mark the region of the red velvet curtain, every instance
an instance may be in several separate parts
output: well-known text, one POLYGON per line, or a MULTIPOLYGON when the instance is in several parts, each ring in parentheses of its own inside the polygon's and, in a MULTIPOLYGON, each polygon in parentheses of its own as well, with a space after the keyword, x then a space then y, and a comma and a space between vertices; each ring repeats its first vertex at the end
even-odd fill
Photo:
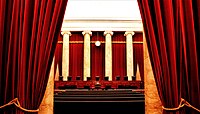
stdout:
MULTIPOLYGON (((100 46, 96 46, 95 43, 91 43, 91 72, 92 80, 95 80, 95 77, 98 76, 100 77, 100 80, 103 80, 105 75, 105 43, 101 43, 101 45, 100 46)), ((93 32, 92 35, 91 41, 95 42, 96 41, 105 41, 105 37, 103 36, 103 32, 93 32)))
POLYGON ((126 40, 126 39, 124 35, 124 31, 123 33, 121 32, 116 32, 113 34, 112 41, 116 41, 123 42, 125 43, 112 43, 112 76, 113 80, 116 80, 116 76, 120 76, 122 80, 125 75, 126 77, 126 42, 125 44, 126 40))
MULTIPOLYGON (((59 76, 62 76, 62 54, 63 44, 61 43, 57 43, 55 51, 55 55, 54 66, 54 75, 56 73, 57 67, 58 65, 59 76)), ((58 42, 61 41, 63 41, 63 37, 60 33, 58 37, 58 42)))
MULTIPOLYGON (((138 0, 146 37, 152 66, 160 98, 164 107, 178 107, 181 98, 183 98, 189 102, 189 103, 197 108, 200 108, 200 82, 199 84, 200 78, 199 74, 200 68, 199 66, 200 60, 199 61, 200 55, 200 38, 200 1, 198 0, 138 0)), ((178 111, 164 111, 164 113, 197 114, 198 112, 193 110, 190 108, 183 108, 178 111)))
MULTIPOLYGON (((134 58, 133 56, 134 62, 134 75, 136 75, 137 67, 138 64, 139 66, 139 70, 142 82, 143 80, 144 82, 144 57, 143 52, 144 54, 143 49, 143 43, 133 43, 133 54, 134 58)), ((136 42, 143 42, 143 33, 135 33, 133 36, 133 41, 136 42)))
MULTIPOLYGON (((0 97, 0 105, 7 103, 13 99, 18 98, 20 103, 22 107, 29 109, 38 109, 44 94, 48 79, 50 69, 53 58, 58 36, 62 23, 67 2, 67 0, 1 0, 0 3, 0 97)), ((8 108, 0 109, 0 113, 13 114, 19 114, 26 113, 16 108, 10 107, 6 107, 8 108)))
POLYGON ((82 81, 83 79, 83 53, 84 45, 83 40, 84 42, 84 37, 81 32, 72 32, 72 35, 70 37, 70 42, 74 42, 74 43, 70 43, 69 48, 69 76, 72 76, 72 80, 76 80, 76 76, 80 76, 82 81), (76 41, 78 43, 75 43, 76 41), (83 43, 80 43, 81 42, 83 43))

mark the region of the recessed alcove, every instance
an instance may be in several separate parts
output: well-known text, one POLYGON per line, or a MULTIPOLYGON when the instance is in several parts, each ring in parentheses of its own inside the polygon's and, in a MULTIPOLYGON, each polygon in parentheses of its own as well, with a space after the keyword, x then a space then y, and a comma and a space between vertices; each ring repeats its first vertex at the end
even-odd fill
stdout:
MULTIPOLYGON (((94 113, 95 110, 103 112, 105 111, 110 112, 132 112, 144 114, 144 89, 144 85, 141 86, 141 81, 144 81, 144 68, 143 55, 143 32, 142 23, 137 2, 136 0, 126 0, 122 1, 114 0, 103 1, 99 0, 95 1, 84 0, 86 1, 74 0, 69 0, 66 11, 61 31, 70 32, 66 38, 69 38, 69 68, 68 75, 72 76, 71 81, 59 82, 61 81, 55 81, 55 89, 58 91, 59 86, 67 87, 61 90, 63 92, 54 93, 54 110, 55 114, 71 112, 81 112, 94 113), (130 32, 133 31, 131 46, 134 53, 140 53, 140 56, 133 55, 132 59, 137 62, 140 57, 140 71, 142 74, 142 80, 133 80, 132 76, 137 74, 135 73, 127 77, 127 54, 126 50, 127 40, 126 32, 130 32), (84 66, 84 45, 85 33, 82 32, 88 32, 90 39, 90 75, 88 75, 84 78, 85 69, 84 66), (109 75, 109 71, 106 71, 106 61, 106 45, 107 33, 111 34, 111 51, 112 61, 111 65, 114 70, 109 75), (100 41, 100 47, 95 45, 96 41, 100 41), (69 87, 76 87, 78 88, 73 89, 69 87), (76 76, 80 76, 78 81, 76 76)), ((64 35, 59 40, 57 46, 63 49, 64 35)), ((133 71, 137 71, 135 62, 133 64, 133 71)), ((64 68, 56 69, 62 71, 62 76, 64 68)), ((63 64, 61 59, 60 64, 63 64)))

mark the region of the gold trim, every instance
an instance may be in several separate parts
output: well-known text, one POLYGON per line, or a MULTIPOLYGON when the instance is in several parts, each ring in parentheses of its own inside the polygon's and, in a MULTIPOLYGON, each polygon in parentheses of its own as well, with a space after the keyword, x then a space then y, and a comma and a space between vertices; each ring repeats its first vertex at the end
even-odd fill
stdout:
POLYGON ((84 41, 69 41, 69 43, 84 43, 84 41))
POLYGON ((39 109, 33 110, 26 109, 21 106, 19 102, 18 98, 15 98, 9 102, 8 103, 1 106, 0 105, 0 109, 1 109, 14 104, 15 106, 23 111, 28 112, 39 112, 39 109))
POLYGON ((143 44, 143 42, 141 41, 134 41, 133 43, 143 44))
POLYGON ((200 109, 198 109, 190 104, 190 103, 185 100, 186 99, 181 98, 181 100, 178 107, 172 108, 167 108, 163 106, 162 105, 163 110, 171 111, 175 111, 180 109, 181 108, 185 106, 189 107, 199 112, 200 112, 200 109))
MULTIPOLYGON (((69 43, 84 43, 84 41, 69 41, 69 43)), ((112 43, 120 43, 118 44, 122 43, 126 43, 126 41, 112 41, 112 43)), ((139 41, 134 41, 131 43, 143 44, 143 42, 139 41)), ((90 43, 95 43, 97 41, 90 41, 90 43)), ((63 43, 63 41, 58 41, 59 44, 63 43)), ((101 43, 105 43, 105 41, 100 41, 101 43)))
POLYGON ((59 41, 57 42, 58 44, 63 43, 63 41, 59 41))

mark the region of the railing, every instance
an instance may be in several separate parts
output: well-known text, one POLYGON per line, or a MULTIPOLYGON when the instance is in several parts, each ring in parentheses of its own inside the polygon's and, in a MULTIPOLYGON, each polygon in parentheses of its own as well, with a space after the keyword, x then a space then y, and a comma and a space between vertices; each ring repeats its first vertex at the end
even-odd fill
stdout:
POLYGON ((55 89, 142 89, 144 88, 143 84, 144 85, 143 81, 103 81, 105 80, 96 81, 90 80, 92 81, 55 81, 55 89))

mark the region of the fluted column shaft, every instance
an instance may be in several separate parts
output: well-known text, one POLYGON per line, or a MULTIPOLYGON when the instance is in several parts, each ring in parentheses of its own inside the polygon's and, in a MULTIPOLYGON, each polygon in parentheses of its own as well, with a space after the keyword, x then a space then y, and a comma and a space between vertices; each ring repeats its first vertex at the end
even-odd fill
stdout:
POLYGON ((84 61, 84 68, 83 77, 83 81, 87 81, 87 77, 90 77, 90 37, 92 34, 92 32, 90 31, 85 31, 81 33, 84 35, 84 59, 83 57, 84 61))
POLYGON ((108 76, 108 80, 111 81, 112 81, 112 38, 111 38, 113 34, 113 32, 109 31, 105 31, 104 34, 106 43, 105 44, 105 76, 108 76))
POLYGON ((135 33, 131 31, 129 32, 125 32, 125 34, 124 34, 126 37, 126 57, 127 63, 126 61, 127 65, 127 71, 128 81, 131 81, 132 79, 133 74, 134 76, 134 63, 133 59, 134 61, 133 56, 133 45, 132 41, 133 43, 132 37, 135 33))
POLYGON ((63 43, 62 58, 62 69, 63 81, 67 81, 68 80, 69 72, 69 39, 71 35, 72 34, 68 31, 65 31, 60 33, 63 35, 63 43))

